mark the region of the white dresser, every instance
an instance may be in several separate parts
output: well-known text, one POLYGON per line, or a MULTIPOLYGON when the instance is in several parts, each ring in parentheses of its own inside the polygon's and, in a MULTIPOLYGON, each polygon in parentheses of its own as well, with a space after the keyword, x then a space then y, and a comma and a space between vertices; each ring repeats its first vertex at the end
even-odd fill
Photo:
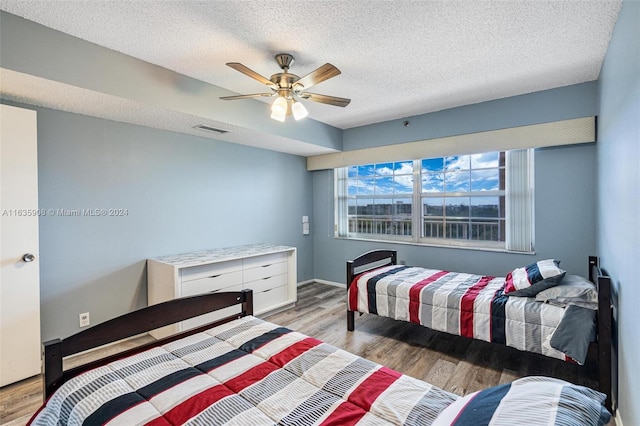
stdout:
MULTIPOLYGON (((159 257, 147 260, 148 293, 148 304, 152 305, 177 298, 209 292, 238 291, 242 289, 253 289, 254 315, 294 306, 297 298, 296 247, 291 247, 262 244, 240 246, 200 251, 159 257)), ((228 308, 185 321, 176 325, 162 328, 151 333, 154 337, 159 338, 198 326, 214 320, 240 311, 240 305, 228 308)))

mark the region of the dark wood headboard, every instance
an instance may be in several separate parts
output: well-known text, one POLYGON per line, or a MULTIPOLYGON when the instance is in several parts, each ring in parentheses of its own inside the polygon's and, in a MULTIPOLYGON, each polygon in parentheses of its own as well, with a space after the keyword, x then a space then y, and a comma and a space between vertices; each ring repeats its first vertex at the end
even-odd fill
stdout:
POLYGON ((347 261, 347 287, 348 289, 355 275, 378 267, 397 264, 397 252, 393 250, 373 250, 359 256, 352 260, 347 261))
POLYGON ((239 292, 208 293, 171 300, 134 311, 97 325, 64 339, 56 339, 44 342, 44 394, 45 400, 59 387, 65 382, 81 373, 108 363, 146 350, 208 329, 244 316, 253 315, 253 290, 243 290, 239 292), (63 358, 71 355, 118 341, 220 309, 241 304, 241 312, 193 329, 144 345, 122 352, 64 371, 63 366, 63 358))
MULTIPOLYGON (((393 250, 373 250, 363 254, 352 260, 347 261, 346 266, 346 272, 347 280, 346 284, 348 293, 349 288, 357 274, 388 265, 397 265, 397 252, 393 250)), ((347 310, 347 328, 349 331, 353 331, 355 326, 355 312, 347 310)))

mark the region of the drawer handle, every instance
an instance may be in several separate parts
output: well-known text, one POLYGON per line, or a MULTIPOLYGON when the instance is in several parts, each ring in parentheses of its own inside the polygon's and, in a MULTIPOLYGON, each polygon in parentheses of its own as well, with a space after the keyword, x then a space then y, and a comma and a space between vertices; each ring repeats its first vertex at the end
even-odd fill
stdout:
POLYGON ((216 275, 214 275, 207 277, 210 278, 216 278, 222 275, 220 274, 216 275))
POLYGON ((273 278, 271 277, 266 277, 261 279, 266 280, 273 278))
POLYGON ((267 264, 269 265, 262 265, 263 269, 264 268, 271 266, 271 264, 267 264))

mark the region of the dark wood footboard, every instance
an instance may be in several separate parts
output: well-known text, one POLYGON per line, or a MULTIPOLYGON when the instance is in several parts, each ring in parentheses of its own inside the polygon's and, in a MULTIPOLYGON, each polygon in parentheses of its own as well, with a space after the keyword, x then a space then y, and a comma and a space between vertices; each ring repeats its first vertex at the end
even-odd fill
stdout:
POLYGON ((611 278, 604 273, 599 267, 597 256, 589 256, 589 280, 596 284, 598 292, 597 335, 598 375, 599 389, 602 393, 606 394, 607 398, 605 406, 613 413, 614 406, 612 384, 612 332, 613 314, 611 288, 611 278))
POLYGON ((124 315, 102 323, 64 339, 54 339, 44 343, 44 394, 45 400, 63 383, 81 373, 108 363, 184 337, 253 313, 253 290, 243 290, 239 292, 208 293, 190 297, 181 298, 150 306, 124 315), (62 358, 134 336, 220 309, 241 304, 241 312, 193 329, 126 351, 64 371, 62 358))

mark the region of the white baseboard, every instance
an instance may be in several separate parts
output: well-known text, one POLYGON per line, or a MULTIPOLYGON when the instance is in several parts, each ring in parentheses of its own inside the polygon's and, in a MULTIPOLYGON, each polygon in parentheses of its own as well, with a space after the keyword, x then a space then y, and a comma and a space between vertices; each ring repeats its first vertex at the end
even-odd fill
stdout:
POLYGON ((345 288, 346 290, 346 286, 345 284, 336 282, 319 279, 314 279, 315 282, 332 286, 336 287, 345 288))
POLYGON ((312 280, 307 280, 302 282, 298 282, 297 286, 299 287, 306 284, 313 283, 317 283, 324 284, 336 287, 345 288, 346 288, 346 284, 336 282, 319 279, 310 279, 312 280))

